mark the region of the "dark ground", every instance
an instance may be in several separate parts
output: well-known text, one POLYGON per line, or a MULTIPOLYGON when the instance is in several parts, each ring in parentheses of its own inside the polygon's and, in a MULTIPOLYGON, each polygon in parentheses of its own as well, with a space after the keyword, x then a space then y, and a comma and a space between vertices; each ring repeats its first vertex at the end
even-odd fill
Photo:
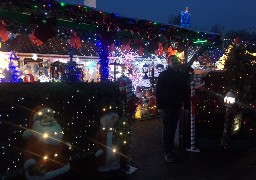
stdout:
MULTIPOLYGON (((175 163, 168 163, 164 161, 161 134, 162 136, 162 124, 160 119, 149 119, 151 120, 139 121, 134 121, 132 128, 132 150, 131 154, 132 162, 132 166, 138 168, 136 171, 129 175, 126 175, 121 172, 112 172, 104 174, 98 174, 95 170, 95 165, 91 163, 93 161, 88 162, 89 166, 83 163, 74 165, 76 172, 72 179, 86 179, 123 180, 121 179, 128 180, 256 180, 256 145, 248 141, 232 142, 231 150, 225 151, 219 150, 216 142, 199 141, 198 146, 201 152, 190 152, 186 151, 186 148, 177 148, 176 152, 182 159, 175 163)), ((73 176, 70 176, 66 179, 69 179, 73 176)))
POLYGON ((201 141, 198 145, 201 152, 189 152, 184 149, 176 148, 177 153, 182 159, 176 163, 166 163, 163 158, 162 141, 161 137, 162 133, 162 124, 160 119, 153 119, 151 120, 134 122, 132 134, 132 157, 135 165, 139 169, 127 177, 128 180, 194 180, 233 180, 237 179, 250 180, 256 179, 256 146, 249 142, 244 141, 242 142, 232 142, 232 148, 226 152, 218 149, 217 143, 214 142, 210 143, 201 141))
POLYGON ((218 150, 217 141, 207 141, 198 139, 198 148, 200 152, 188 152, 185 147, 181 148, 176 148, 177 153, 181 159, 175 163, 168 163, 163 160, 162 137, 162 123, 160 119, 151 119, 149 120, 139 121, 137 120, 133 122, 132 129, 132 147, 131 152, 132 166, 138 168, 136 171, 131 174, 127 175, 121 172, 113 172, 101 175, 94 171, 95 166, 91 164, 86 166, 82 163, 80 168, 77 166, 76 170, 80 170, 78 174, 77 173, 73 179, 80 179, 80 174, 82 179, 90 179, 94 180, 98 179, 102 180, 256 180, 256 145, 249 141, 232 142, 231 150, 226 151, 218 150))

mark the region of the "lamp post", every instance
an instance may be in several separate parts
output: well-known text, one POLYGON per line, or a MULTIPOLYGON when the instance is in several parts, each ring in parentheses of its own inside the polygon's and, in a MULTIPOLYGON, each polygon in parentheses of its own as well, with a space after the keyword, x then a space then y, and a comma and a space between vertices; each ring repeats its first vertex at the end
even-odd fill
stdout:
POLYGON ((234 115, 231 110, 233 107, 236 101, 236 97, 232 90, 228 92, 224 98, 224 102, 226 107, 226 111, 224 125, 223 135, 221 141, 220 145, 224 150, 228 149, 230 140, 230 137, 232 133, 232 129, 233 119, 234 115))
POLYGON ((226 110, 233 106, 235 104, 235 100, 236 96, 233 94, 233 90, 232 90, 228 92, 224 98, 224 101, 226 108, 227 106, 226 110))

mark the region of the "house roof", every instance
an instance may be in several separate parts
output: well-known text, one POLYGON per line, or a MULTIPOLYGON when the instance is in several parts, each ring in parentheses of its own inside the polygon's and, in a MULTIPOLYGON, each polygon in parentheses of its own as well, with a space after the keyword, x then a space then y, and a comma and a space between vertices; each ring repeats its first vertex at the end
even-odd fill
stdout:
POLYGON ((206 41, 211 44, 221 44, 221 35, 208 32, 200 32, 177 26, 166 24, 160 24, 146 20, 140 19, 134 19, 118 16, 114 13, 108 13, 102 12, 90 7, 78 5, 63 4, 52 0, 47 1, 43 0, 30 0, 20 1, 11 0, 5 1, 0 5, 0 15, 2 18, 2 23, 8 31, 19 36, 14 37, 4 43, 3 48, 26 52, 31 51, 36 52, 55 53, 65 53, 69 52, 69 44, 65 45, 75 33, 77 35, 82 39, 82 45, 80 50, 75 49, 79 55, 94 53, 93 55, 97 55, 95 44, 96 41, 88 43, 88 39, 92 38, 93 39, 99 38, 104 39, 105 43, 109 44, 119 42, 133 42, 134 47, 145 46, 150 51, 154 50, 158 43, 168 44, 171 42, 177 42, 182 46, 188 46, 199 40, 206 41), (29 36, 39 24, 45 24, 54 27, 54 31, 56 32, 56 36, 52 37, 40 47, 37 47, 29 42, 29 36), (25 45, 22 47, 15 42, 20 42, 20 38, 24 40, 21 44, 25 45), (53 44, 57 46, 53 48, 53 44), (153 48, 149 48, 154 44, 153 48))

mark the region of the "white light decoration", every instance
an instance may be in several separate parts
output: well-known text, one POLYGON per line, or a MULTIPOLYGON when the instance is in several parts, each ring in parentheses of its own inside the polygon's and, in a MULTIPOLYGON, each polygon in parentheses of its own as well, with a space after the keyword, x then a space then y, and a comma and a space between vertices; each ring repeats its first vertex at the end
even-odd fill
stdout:
POLYGON ((192 65, 191 66, 193 69, 201 67, 200 66, 200 65, 199 61, 194 61, 192 65))
POLYGON ((234 119, 233 130, 233 134, 237 133, 240 129, 241 128, 242 120, 242 114, 240 114, 236 115, 236 117, 234 119))
POLYGON ((77 55, 76 62, 79 63, 80 61, 80 60, 78 56, 77 55))
POLYGON ((235 96, 232 92, 231 90, 230 92, 228 92, 224 98, 224 102, 226 106, 232 106, 235 102, 235 96))
POLYGON ((220 57, 219 61, 218 61, 214 64, 216 64, 216 69, 219 70, 224 70, 224 68, 226 61, 229 56, 229 54, 230 54, 232 49, 234 46, 234 44, 230 45, 228 45, 230 46, 226 49, 224 54, 220 57))
POLYGON ((1 79, 5 78, 5 74, 4 76, 3 72, 4 74, 3 69, 0 69, 0 79, 1 79))
POLYGON ((48 76, 42 75, 38 77, 38 80, 41 82, 50 82, 51 81, 50 76, 46 77, 48 76))
POLYGON ((32 58, 33 60, 37 60, 38 56, 35 54, 33 54, 32 58))
POLYGON ((46 133, 44 133, 43 136, 43 138, 48 138, 50 136, 46 133))

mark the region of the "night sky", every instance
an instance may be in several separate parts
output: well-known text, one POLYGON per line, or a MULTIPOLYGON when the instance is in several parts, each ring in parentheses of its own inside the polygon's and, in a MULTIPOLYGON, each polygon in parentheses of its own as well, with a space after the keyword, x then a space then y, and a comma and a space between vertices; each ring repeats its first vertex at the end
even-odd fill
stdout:
MULTIPOLYGON (((192 29, 199 30, 209 31, 214 24, 217 24, 223 26, 225 31, 232 30, 252 30, 256 31, 256 0, 155 0, 97 0, 97 9, 105 12, 112 13, 116 13, 121 16, 155 21, 163 23, 167 23, 168 19, 171 15, 177 15, 188 6, 192 17, 191 25, 192 29)), ((62 2, 77 4, 83 4, 83 0, 62 0, 62 2)))

